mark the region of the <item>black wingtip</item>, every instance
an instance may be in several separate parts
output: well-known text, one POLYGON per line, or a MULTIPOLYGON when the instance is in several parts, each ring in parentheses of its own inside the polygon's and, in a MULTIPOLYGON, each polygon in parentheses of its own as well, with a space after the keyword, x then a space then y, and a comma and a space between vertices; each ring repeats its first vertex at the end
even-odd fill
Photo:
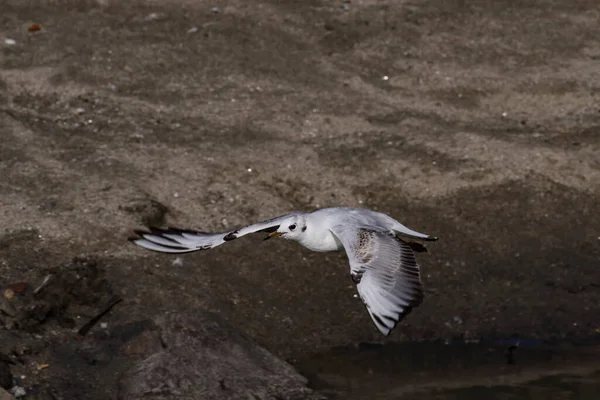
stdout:
POLYGON ((439 239, 438 237, 432 236, 428 236, 428 237, 424 239, 427 241, 438 241, 439 239))
POLYGON ((423 253, 427 252, 427 251, 426 247, 419 243, 415 242, 409 242, 407 243, 413 251, 419 253, 423 253))
POLYGON ((186 229, 183 229, 175 227, 169 227, 163 228, 155 226, 147 226, 146 230, 138 229, 132 231, 141 238, 143 235, 152 234, 170 234, 168 233, 176 234, 189 233, 194 234, 203 233, 198 231, 186 229))

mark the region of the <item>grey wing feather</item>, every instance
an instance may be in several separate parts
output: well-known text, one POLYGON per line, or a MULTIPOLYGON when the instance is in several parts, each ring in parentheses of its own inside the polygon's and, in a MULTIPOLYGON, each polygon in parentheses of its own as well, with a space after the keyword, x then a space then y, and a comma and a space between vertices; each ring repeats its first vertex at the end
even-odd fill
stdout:
POLYGON ((357 286, 357 290, 378 330, 384 335, 388 335, 397 324, 417 306, 422 303, 424 296, 423 286, 420 277, 419 267, 416 261, 414 253, 408 243, 377 227, 341 225, 330 229, 343 244, 350 262, 351 275, 357 286))
POLYGON ((244 227, 233 231, 218 233, 207 233, 198 231, 175 228, 167 228, 165 229, 153 227, 149 228, 150 232, 139 230, 134 231, 137 236, 128 239, 133 243, 149 250, 166 253, 187 253, 202 250, 210 249, 232 240, 251 233, 263 231, 272 231, 277 229, 282 221, 292 214, 271 219, 244 227))

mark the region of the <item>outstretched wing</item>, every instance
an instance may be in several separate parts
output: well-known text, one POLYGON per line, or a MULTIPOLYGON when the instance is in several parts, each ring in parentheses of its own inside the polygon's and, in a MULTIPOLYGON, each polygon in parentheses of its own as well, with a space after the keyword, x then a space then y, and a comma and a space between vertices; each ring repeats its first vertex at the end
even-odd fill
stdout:
POLYGON ((417 306, 422 303, 424 296, 423 286, 420 277, 419 267, 410 244, 377 227, 364 226, 338 225, 330 230, 342 243, 349 259, 351 276, 357 287, 358 292, 378 330, 383 334, 387 336, 396 325, 417 306))
POLYGON ((290 214, 254 224, 233 231, 220 233, 209 233, 176 228, 162 228, 150 227, 149 231, 135 230, 137 236, 127 239, 140 247, 159 252, 168 253, 187 253, 202 250, 210 249, 250 233, 259 232, 273 232, 277 230, 281 222, 294 214, 290 214))

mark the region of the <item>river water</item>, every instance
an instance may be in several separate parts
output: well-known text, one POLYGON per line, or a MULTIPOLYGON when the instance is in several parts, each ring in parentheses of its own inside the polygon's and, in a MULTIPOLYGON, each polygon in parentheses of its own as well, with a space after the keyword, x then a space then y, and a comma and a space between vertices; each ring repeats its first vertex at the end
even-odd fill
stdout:
POLYGON ((511 341, 467 344, 459 343, 429 342, 352 346, 333 349, 327 353, 310 356, 297 362, 296 366, 310 381, 312 387, 331 398, 352 400, 431 399, 443 400, 466 399, 529 399, 533 400, 560 399, 600 400, 600 345, 547 344, 536 341, 511 341))

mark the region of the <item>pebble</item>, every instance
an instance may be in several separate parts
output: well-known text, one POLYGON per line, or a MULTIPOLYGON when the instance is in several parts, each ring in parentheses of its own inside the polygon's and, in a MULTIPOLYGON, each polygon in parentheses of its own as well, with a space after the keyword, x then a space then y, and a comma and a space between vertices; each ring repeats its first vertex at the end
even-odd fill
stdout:
POLYGON ((220 8, 216 7, 212 7, 211 10, 211 12, 215 14, 219 14, 221 12, 220 8))
POLYGON ((24 388, 20 386, 15 386, 11 389, 10 393, 11 392, 15 398, 20 398, 26 396, 26 392, 24 388))
POLYGON ((173 266, 183 266, 184 262, 182 258, 181 257, 177 257, 172 263, 173 266))
POLYGON ((10 38, 6 38, 5 41, 4 41, 6 45, 16 45, 16 40, 10 38))
POLYGON ((8 315, 13 317, 17 315, 17 311, 14 307, 10 302, 8 298, 3 295, 1 296, 0 297, 0 312, 3 312, 8 315))
POLYGON ((146 21, 158 21, 166 19, 166 14, 162 13, 149 13, 145 18, 146 21))
POLYGON ((197 27, 193 27, 189 29, 188 29, 187 33, 190 34, 194 33, 198 31, 198 28, 197 27))

